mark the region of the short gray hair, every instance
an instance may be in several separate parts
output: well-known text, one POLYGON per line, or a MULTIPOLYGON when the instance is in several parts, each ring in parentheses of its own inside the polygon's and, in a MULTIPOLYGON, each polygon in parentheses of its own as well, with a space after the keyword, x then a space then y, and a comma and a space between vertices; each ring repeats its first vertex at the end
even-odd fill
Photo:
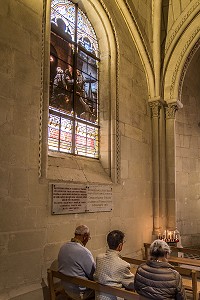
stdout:
POLYGON ((169 246, 165 241, 158 239, 154 241, 150 246, 150 255, 153 257, 164 257, 168 252, 168 255, 171 251, 169 246))
POLYGON ((75 230, 75 235, 80 235, 89 234, 90 230, 89 230, 88 226, 84 225, 79 225, 75 230))

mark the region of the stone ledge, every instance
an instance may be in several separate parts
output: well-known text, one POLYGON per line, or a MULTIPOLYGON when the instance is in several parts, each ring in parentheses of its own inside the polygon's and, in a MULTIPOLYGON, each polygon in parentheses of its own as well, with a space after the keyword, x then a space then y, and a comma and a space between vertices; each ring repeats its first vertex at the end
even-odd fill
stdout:
POLYGON ((56 153, 56 155, 52 152, 50 152, 48 158, 47 179, 55 181, 63 181, 85 183, 89 182, 93 183, 110 184, 112 183, 111 177, 107 174, 100 161, 95 159, 87 158, 78 156, 74 156, 65 154, 56 153))

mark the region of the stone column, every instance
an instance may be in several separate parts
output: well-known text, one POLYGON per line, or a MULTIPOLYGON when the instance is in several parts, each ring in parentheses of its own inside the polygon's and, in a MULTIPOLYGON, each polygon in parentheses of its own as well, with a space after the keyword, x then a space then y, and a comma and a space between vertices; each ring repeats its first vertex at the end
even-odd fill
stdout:
POLYGON ((167 211, 166 206, 166 124, 165 111, 164 102, 160 111, 159 127, 159 131, 160 137, 159 136, 160 148, 160 169, 159 173, 160 179, 160 222, 160 233, 163 234, 163 233, 166 228, 166 223, 167 218, 166 211, 167 211))
POLYGON ((152 150, 153 158, 152 156, 153 164, 153 236, 157 235, 159 232, 160 227, 159 220, 159 214, 160 184, 159 172, 160 166, 160 161, 159 140, 159 123, 160 111, 161 105, 159 100, 155 101, 149 102, 152 114, 152 150))
POLYGON ((165 109, 166 115, 166 190, 167 212, 167 229, 170 230, 175 230, 176 228, 176 198, 175 200, 176 194, 175 195, 176 188, 176 184, 175 180, 176 178, 175 161, 176 157, 175 153, 176 149, 175 140, 175 114, 178 109, 177 102, 173 102, 175 103, 169 103, 166 107, 166 111, 165 109))

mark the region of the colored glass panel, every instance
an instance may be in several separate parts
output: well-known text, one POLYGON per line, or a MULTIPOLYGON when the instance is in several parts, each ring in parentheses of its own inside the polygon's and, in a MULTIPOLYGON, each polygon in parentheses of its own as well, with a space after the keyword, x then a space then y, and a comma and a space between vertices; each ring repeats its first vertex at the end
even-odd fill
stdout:
POLYGON ((75 135, 76 147, 76 154, 87 156, 95 158, 98 158, 98 128, 96 128, 86 124, 82 124, 81 122, 76 122, 76 131, 75 135))
POLYGON ((53 115, 57 112, 50 111, 53 113, 50 113, 49 118, 48 137, 49 149, 51 150, 64 152, 71 153, 72 147, 72 130, 73 124, 72 120, 69 120, 61 116, 53 115))
POLYGON ((48 139, 49 149, 51 150, 58 151, 59 147, 59 136, 60 128, 59 130, 60 124, 60 119, 59 117, 52 114, 50 114, 49 117, 48 135, 48 139))
POLYGON ((77 28, 78 26, 77 33, 77 42, 89 52, 90 52, 97 57, 99 57, 98 45, 96 35, 92 26, 90 22, 83 12, 79 9, 78 10, 78 21, 77 28))
POLYGON ((48 141, 50 150, 81 155, 96 158, 98 158, 98 132, 99 128, 98 123, 98 58, 99 54, 96 36, 91 24, 84 13, 79 9, 77 5, 68 0, 51 0, 52 7, 51 12, 51 36, 50 59, 50 90, 49 107, 50 111, 48 132, 48 141), (77 33, 74 32, 77 27, 77 33))
POLYGON ((51 46, 50 69, 50 97, 49 101, 50 105, 65 112, 69 114, 73 111, 73 91, 74 87, 73 72, 72 45, 66 41, 57 36, 52 33, 51 38, 52 43, 51 46))
POLYGON ((71 153, 72 147, 72 131, 73 125, 72 121, 64 118, 61 118, 61 122, 60 139, 60 151, 64 152, 71 153))
POLYGON ((62 27, 65 33, 69 35, 67 36, 72 39, 74 42, 75 36, 75 6, 72 2, 65 0, 53 0, 51 3, 51 22, 58 26, 62 27))

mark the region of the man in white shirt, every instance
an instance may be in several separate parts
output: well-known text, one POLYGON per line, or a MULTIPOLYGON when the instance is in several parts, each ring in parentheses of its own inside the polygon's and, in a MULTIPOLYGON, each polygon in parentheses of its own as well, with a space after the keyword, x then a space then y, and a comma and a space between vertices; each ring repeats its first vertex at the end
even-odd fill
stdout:
MULTIPOLYGON (((124 233, 118 230, 112 230, 107 236, 107 241, 109 248, 106 253, 98 255, 96 261, 96 270, 94 275, 94 279, 98 282, 102 284, 107 285, 118 287, 123 287, 130 290, 134 290, 134 275, 130 271, 130 264, 121 259, 119 255, 123 247, 124 242, 124 233)), ((96 292, 96 300, 116 300, 118 297, 104 293, 100 293, 96 292)))
MULTIPOLYGON (((58 255, 58 270, 62 273, 66 275, 71 276, 81 277, 87 279, 93 280, 93 274, 95 270, 95 263, 92 255, 90 251, 85 247, 87 243, 90 238, 90 233, 89 228, 85 225, 81 225, 76 228, 74 238, 72 238, 70 242, 65 243, 61 248, 58 255)), ((62 282, 66 292, 72 299, 78 300, 83 299, 87 299, 94 296, 94 291, 86 288, 75 285, 70 283, 62 282)))

